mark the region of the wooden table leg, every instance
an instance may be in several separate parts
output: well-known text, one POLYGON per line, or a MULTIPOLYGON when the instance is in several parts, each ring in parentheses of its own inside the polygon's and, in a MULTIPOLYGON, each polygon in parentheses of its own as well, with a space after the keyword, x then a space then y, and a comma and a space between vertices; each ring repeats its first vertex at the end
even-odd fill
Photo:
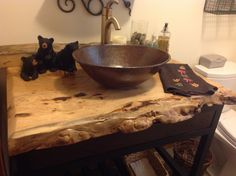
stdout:
POLYGON ((214 118, 212 122, 211 129, 209 133, 210 134, 205 135, 201 137, 197 151, 194 159, 194 163, 191 170, 190 175, 192 176, 196 176, 201 175, 202 168, 204 161, 205 158, 208 152, 212 139, 214 136, 215 130, 218 124, 219 119, 221 114, 222 108, 221 111, 216 111, 214 118))
POLYGON ((6 69, 0 69, 0 109, 0 175, 3 176, 8 176, 10 175, 9 170, 9 158, 8 154, 7 129, 7 100, 6 81, 6 69))
POLYGON ((219 106, 215 111, 213 119, 210 127, 209 130, 210 131, 205 134, 200 136, 201 137, 194 160, 193 166, 192 167, 189 173, 185 172, 188 171, 184 168, 183 168, 175 161, 174 160, 166 150, 161 146, 156 147, 156 149, 162 157, 170 167, 173 171, 175 175, 180 176, 197 176, 202 175, 202 170, 204 162, 204 160, 207 154, 213 137, 220 117, 223 106, 219 106))

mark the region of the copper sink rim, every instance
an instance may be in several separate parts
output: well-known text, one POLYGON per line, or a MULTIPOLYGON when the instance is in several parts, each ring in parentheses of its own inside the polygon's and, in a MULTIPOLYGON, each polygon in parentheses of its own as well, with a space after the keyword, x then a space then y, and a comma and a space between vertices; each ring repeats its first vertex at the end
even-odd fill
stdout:
POLYGON ((125 45, 121 44, 90 44, 92 45, 83 46, 73 52, 72 55, 75 60, 80 64, 85 64, 89 66, 94 66, 102 68, 106 68, 119 69, 133 69, 150 68, 157 67, 161 65, 165 64, 170 61, 171 57, 170 54, 160 50, 160 49, 144 46, 140 45, 136 45, 126 44, 125 45), (150 65, 138 66, 126 66, 122 67, 124 66, 119 67, 106 65, 98 65, 85 62, 80 61, 79 59, 75 59, 76 58, 75 53, 79 51, 78 50, 85 48, 91 47, 95 47, 97 46, 125 46, 132 47, 136 46, 134 47, 145 48, 150 48, 155 50, 159 50, 159 51, 164 53, 168 55, 168 57, 164 62, 157 64, 150 65))

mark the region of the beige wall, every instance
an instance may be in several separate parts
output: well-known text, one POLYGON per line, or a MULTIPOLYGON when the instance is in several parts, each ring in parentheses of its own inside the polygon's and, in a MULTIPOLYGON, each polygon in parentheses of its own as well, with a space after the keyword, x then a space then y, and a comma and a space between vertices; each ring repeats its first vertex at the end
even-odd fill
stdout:
MULTIPOLYGON (((122 30, 112 34, 130 36, 130 24, 132 19, 144 19, 149 21, 149 36, 154 32, 158 33, 165 22, 169 22, 170 26, 171 36, 170 51, 172 58, 176 58, 191 65, 197 63, 198 59, 201 54, 212 53, 216 53, 221 54, 227 57, 231 60, 236 60, 236 15, 226 16, 216 16, 207 14, 203 14, 204 0, 133 0, 134 2, 132 17, 130 18, 127 11, 123 6, 123 3, 114 8, 114 15, 121 22, 122 30)), ((54 37, 56 42, 68 42, 78 40, 81 42, 92 42, 100 40, 100 17, 94 17, 87 14, 82 6, 81 0, 75 0, 77 5, 75 11, 69 14, 62 13, 57 7, 56 0, 0 0, 0 45, 27 43, 32 43, 37 41, 36 37, 39 33, 44 36, 50 36, 54 37)))

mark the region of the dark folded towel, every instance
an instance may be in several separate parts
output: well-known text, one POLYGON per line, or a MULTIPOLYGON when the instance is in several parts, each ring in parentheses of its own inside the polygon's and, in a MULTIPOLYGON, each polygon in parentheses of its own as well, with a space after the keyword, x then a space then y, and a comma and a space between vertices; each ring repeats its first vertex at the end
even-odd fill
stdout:
POLYGON ((215 92, 218 88, 214 86, 211 85, 195 74, 191 68, 186 64, 165 64, 160 70, 160 76, 163 86, 165 92, 167 93, 171 93, 185 96, 198 95, 211 95, 215 93, 215 92))

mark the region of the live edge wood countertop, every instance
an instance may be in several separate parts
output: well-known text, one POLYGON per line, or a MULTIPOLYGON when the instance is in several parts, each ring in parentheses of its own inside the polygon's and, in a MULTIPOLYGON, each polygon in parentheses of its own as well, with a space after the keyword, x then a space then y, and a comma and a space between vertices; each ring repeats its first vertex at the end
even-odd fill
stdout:
MULTIPOLYGON (((21 62, 20 58, 24 55, 27 56, 37 51, 37 44, 27 44, 29 45, 0 46, 0 67, 7 67, 7 73, 8 116, 8 128, 9 154, 12 156, 32 150, 34 150, 72 144, 85 140, 118 132, 129 133, 135 132, 147 129, 155 122, 166 123, 177 123, 192 118, 196 112, 201 111, 201 107, 205 104, 209 105, 226 103, 227 104, 236 104, 236 95, 213 82, 219 89, 213 96, 204 96, 182 97, 164 93, 158 73, 151 79, 133 89, 117 90, 106 89, 95 82, 78 66, 78 70, 76 74, 72 76, 65 76, 59 72, 40 75, 37 80, 28 82, 23 81, 19 76, 21 62)), ((57 51, 63 47, 63 44, 56 44, 54 47, 57 51)))

